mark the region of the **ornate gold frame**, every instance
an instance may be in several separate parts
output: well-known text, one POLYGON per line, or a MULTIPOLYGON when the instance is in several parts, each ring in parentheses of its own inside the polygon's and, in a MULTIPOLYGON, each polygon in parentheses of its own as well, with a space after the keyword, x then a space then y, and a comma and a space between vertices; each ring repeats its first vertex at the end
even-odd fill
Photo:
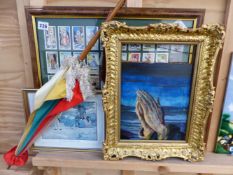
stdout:
POLYGON ((130 156, 134 156, 148 160, 159 160, 171 157, 178 157, 190 161, 199 161, 204 159, 204 151, 205 147, 204 138, 206 122, 212 107, 214 96, 213 76, 216 57, 220 48, 222 47, 224 35, 224 28, 218 25, 206 25, 201 28, 195 29, 181 29, 178 25, 170 24, 154 24, 144 27, 130 27, 123 23, 115 21, 107 23, 103 23, 101 37, 104 43, 106 54, 106 82, 103 91, 103 97, 104 109, 106 116, 106 139, 104 145, 104 160, 118 160, 130 156), (193 83, 189 114, 190 121, 187 133, 188 136, 184 142, 170 141, 151 141, 147 142, 141 141, 123 141, 119 139, 120 107, 121 58, 121 42, 128 43, 185 43, 197 45, 197 50, 195 68, 193 78, 193 83))

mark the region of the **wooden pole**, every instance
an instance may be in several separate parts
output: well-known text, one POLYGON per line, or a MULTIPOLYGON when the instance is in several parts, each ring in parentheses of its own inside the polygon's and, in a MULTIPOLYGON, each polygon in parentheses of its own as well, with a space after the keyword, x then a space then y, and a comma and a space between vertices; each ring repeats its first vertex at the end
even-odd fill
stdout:
MULTIPOLYGON (((98 30, 98 31, 89 42, 85 49, 84 49, 80 55, 79 59, 81 60, 79 61, 83 61, 86 57, 88 53, 94 45, 100 36, 101 29, 98 30)), ((125 3, 125 0, 119 0, 115 7, 109 14, 105 21, 106 22, 111 21, 115 16, 119 10, 125 3)))

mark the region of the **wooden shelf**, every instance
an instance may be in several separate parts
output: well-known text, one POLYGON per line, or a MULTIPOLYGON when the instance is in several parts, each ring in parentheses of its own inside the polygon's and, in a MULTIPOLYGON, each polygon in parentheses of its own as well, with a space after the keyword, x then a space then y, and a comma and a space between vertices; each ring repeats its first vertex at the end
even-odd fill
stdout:
POLYGON ((25 166, 21 167, 12 166, 8 171, 7 166, 2 158, 2 156, 4 155, 0 154, 0 175, 31 175, 32 173, 32 165, 31 158, 29 158, 29 160, 27 164, 25 166))
POLYGON ((233 156, 211 153, 207 153, 204 161, 200 162, 196 162, 192 163, 178 159, 173 158, 156 162, 140 160, 135 158, 129 158, 119 161, 104 161, 102 158, 102 153, 98 152, 74 152, 70 153, 66 152, 39 152, 36 156, 32 158, 32 162, 33 166, 44 167, 53 167, 76 168, 101 169, 121 170, 134 171, 143 171, 164 172, 168 173, 173 172, 182 173, 180 172, 191 173, 214 174, 233 174, 233 156))

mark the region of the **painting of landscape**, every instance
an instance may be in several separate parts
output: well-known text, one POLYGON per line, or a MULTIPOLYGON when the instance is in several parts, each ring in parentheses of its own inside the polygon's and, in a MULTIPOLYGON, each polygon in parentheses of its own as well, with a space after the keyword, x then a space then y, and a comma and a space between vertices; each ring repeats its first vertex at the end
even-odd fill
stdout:
POLYGON ((218 137, 217 139, 216 150, 217 153, 227 153, 225 154, 231 153, 232 155, 233 151, 233 97, 233 90, 232 92, 233 86, 233 64, 231 64, 230 68, 229 73, 226 91, 225 94, 225 98, 222 111, 222 119, 221 119, 218 137))
POLYGON ((150 63, 122 62, 121 71, 121 90, 120 137, 121 140, 173 140, 184 141, 186 137, 187 126, 188 122, 188 116, 192 82, 193 64, 187 63, 180 64, 172 63, 150 63))
POLYGON ((97 111, 96 103, 93 101, 87 101, 89 102, 84 102, 66 111, 61 113, 58 118, 56 118, 53 122, 48 128, 42 135, 43 140, 44 139, 51 139, 72 140, 97 140, 97 111))

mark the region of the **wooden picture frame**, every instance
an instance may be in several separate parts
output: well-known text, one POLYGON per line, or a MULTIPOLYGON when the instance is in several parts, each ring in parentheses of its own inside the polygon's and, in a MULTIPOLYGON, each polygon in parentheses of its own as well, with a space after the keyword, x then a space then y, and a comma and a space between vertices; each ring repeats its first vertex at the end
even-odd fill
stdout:
POLYGON ((30 116, 31 112, 33 109, 34 103, 33 105, 34 101, 34 96, 37 90, 38 89, 22 89, 23 103, 25 115, 25 122, 27 123, 28 120, 30 116))
MULTIPOLYGON (((103 143, 105 136, 104 123, 105 123, 102 104, 102 98, 100 94, 99 94, 94 97, 89 98, 84 102, 70 109, 59 114, 59 115, 41 134, 34 142, 31 150, 37 152, 41 150, 48 151, 93 151, 98 152, 102 150, 103 143)), ((33 112, 34 104, 34 100, 37 89, 22 89, 24 108, 26 117, 25 120, 27 122, 31 113, 33 112)))
MULTIPOLYGON (((37 35, 38 35, 38 30, 36 29, 37 23, 37 19, 44 19, 48 18, 53 19, 77 19, 84 18, 100 19, 104 19, 112 8, 106 7, 49 7, 37 8, 25 7, 28 29, 31 54, 33 74, 34 86, 35 88, 39 88, 43 84, 50 78, 52 74, 50 74, 43 77, 41 71, 40 54, 37 35), (47 80, 45 77, 47 76, 47 80)), ((117 13, 116 19, 128 20, 128 19, 141 21, 142 25, 146 25, 150 23, 161 22, 182 21, 192 21, 193 23, 192 28, 200 27, 203 22, 205 11, 204 9, 168 9, 140 8, 140 12, 137 8, 123 8, 117 13)), ((101 77, 105 77, 105 71, 104 58, 104 54, 99 53, 100 63, 103 62, 103 64, 99 68, 99 80, 96 75, 93 78, 93 82, 94 84, 98 83, 98 88, 101 88, 101 77)), ((46 54, 51 57, 55 55, 56 62, 60 61, 60 56, 58 53, 58 49, 56 53, 51 53, 55 50, 46 50, 50 52, 46 54)), ((130 22, 133 24, 138 25, 138 22, 130 22)))
MULTIPOLYGON (((190 161, 199 161, 204 159, 204 155, 205 145, 204 141, 206 122, 212 108, 214 97, 214 92, 213 79, 216 57, 220 48, 222 47, 224 35, 224 30, 221 26, 215 25, 207 25, 197 29, 185 29, 173 24, 153 24, 143 27, 131 27, 116 21, 103 23, 101 37, 104 43, 106 54, 106 82, 103 91, 103 97, 104 109, 106 116, 106 138, 104 146, 104 156, 105 160, 118 160, 129 156, 133 156, 148 160, 159 160, 171 157, 178 157, 190 161), (132 44, 136 45, 145 44, 155 44, 190 45, 194 46, 195 52, 193 60, 180 63, 175 63, 163 60, 172 59, 165 56, 152 63, 121 61, 122 49, 124 44, 132 44), (184 137, 183 135, 183 128, 180 124, 184 119, 185 123, 184 137), (185 110, 185 118, 182 119, 182 114, 185 110)), ((134 58, 140 60, 138 56, 134 58)))

